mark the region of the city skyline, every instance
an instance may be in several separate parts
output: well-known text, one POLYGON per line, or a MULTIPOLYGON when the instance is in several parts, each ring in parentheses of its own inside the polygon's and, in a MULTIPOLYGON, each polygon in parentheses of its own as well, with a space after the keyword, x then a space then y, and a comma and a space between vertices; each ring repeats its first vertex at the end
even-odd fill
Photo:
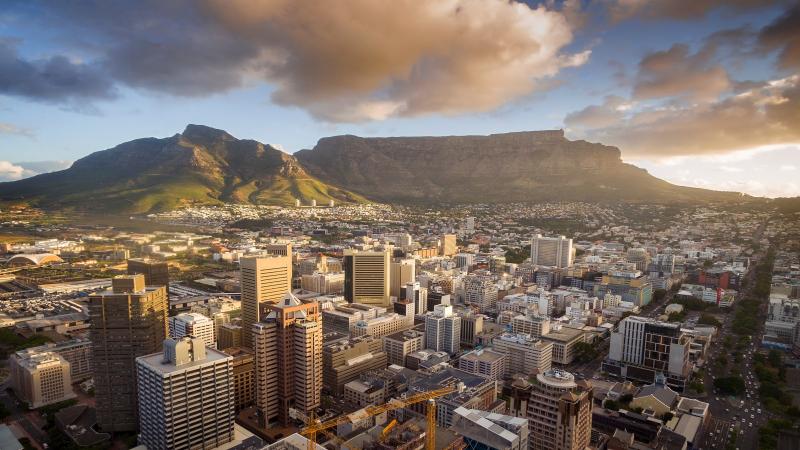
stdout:
POLYGON ((267 2, 257 12, 241 2, 223 12, 215 0, 195 7, 154 3, 138 6, 77 4, 69 8, 37 2, 13 2, 0 17, 0 66, 6 76, 0 81, 0 179, 12 180, 60 168, 90 153, 142 136, 167 137, 191 122, 224 128, 236 136, 275 144, 289 152, 312 147, 319 137, 338 134, 370 136, 467 135, 564 128, 568 137, 619 146, 623 159, 673 183, 773 197, 800 195, 798 155, 798 28, 800 9, 794 2, 767 1, 686 3, 682 2, 566 2, 523 3, 453 1, 436 7, 396 2, 388 15, 362 1, 343 4, 349 18, 301 3, 291 10, 267 8, 281 2, 267 2), (388 31, 416 39, 381 38, 388 31), (479 37, 488 32, 499 37, 489 44, 479 37), (418 20, 381 20, 388 16, 418 20), (321 30, 328 30, 328 39, 320 39, 321 30))

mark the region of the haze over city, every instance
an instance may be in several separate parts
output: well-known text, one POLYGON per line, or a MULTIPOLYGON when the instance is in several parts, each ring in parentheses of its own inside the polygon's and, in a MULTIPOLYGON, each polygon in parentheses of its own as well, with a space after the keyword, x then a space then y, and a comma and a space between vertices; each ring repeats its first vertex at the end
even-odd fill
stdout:
POLYGON ((368 136, 463 135, 564 128, 568 136, 620 147, 623 159, 677 184, 772 197, 800 195, 797 79, 800 11, 794 1, 574 1, 513 2, 502 1, 394 2, 348 1, 331 10, 312 2, 209 2, 6 2, 0 18, 0 177, 9 181, 61 168, 86 155, 141 136, 167 137, 193 122, 224 129, 236 136, 275 144, 289 152, 312 147, 320 137, 341 134, 368 136))

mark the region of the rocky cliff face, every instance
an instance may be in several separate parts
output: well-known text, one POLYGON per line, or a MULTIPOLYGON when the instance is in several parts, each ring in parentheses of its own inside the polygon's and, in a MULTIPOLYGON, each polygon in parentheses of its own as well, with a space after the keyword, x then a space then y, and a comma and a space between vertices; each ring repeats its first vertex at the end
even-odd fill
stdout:
POLYGON ((327 182, 343 186, 376 200, 400 202, 490 202, 565 200, 679 200, 691 195, 687 189, 675 186, 651 176, 645 171, 623 163, 619 149, 604 145, 566 139, 562 130, 554 130, 474 136, 384 138, 362 138, 348 135, 321 139, 313 150, 304 150, 294 154, 311 174, 327 182))

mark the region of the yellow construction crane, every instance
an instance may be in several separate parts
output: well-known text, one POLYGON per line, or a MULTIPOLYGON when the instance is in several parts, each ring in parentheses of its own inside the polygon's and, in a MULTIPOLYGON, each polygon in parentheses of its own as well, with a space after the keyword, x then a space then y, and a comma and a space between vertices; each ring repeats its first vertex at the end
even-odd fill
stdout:
POLYGON ((404 398, 391 400, 387 403, 380 405, 371 405, 352 413, 340 416, 324 422, 311 424, 302 429, 300 433, 308 439, 308 449, 316 449, 316 434, 343 424, 352 423, 393 410, 404 408, 417 403, 430 400, 428 404, 427 417, 426 444, 426 450, 433 450, 435 441, 436 415, 436 407, 434 399, 456 391, 455 387, 449 386, 434 390, 416 393, 404 398))

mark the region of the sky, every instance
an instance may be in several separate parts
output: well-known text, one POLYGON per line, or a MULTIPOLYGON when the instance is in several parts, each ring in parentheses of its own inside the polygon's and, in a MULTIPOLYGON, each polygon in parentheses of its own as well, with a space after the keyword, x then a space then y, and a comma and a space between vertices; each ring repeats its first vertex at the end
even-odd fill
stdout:
POLYGON ((0 180, 14 180, 66 167, 83 156, 143 136, 167 137, 181 132, 189 122, 221 128, 235 136, 270 143, 290 152, 313 147, 319 138, 332 135, 389 136, 480 134, 563 128, 570 139, 582 139, 620 147, 623 159, 673 183, 773 197, 800 195, 800 5, 799 1, 737 0, 549 0, 520 2, 512 0, 344 0, 334 3, 305 0, 174 0, 45 2, 6 0, 0 11, 0 180))

